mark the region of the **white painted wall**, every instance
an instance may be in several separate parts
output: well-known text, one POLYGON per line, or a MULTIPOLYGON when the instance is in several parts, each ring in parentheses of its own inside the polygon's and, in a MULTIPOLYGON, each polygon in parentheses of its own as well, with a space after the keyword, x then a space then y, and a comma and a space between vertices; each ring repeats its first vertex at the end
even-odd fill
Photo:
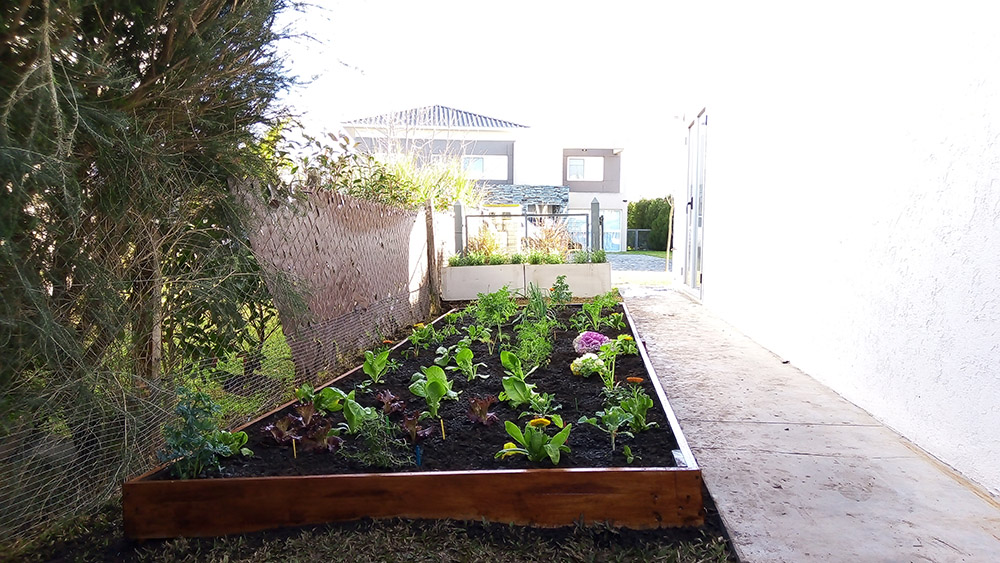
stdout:
MULTIPOLYGON (((704 282, 704 303, 763 344, 862 407, 934 455, 995 493, 1000 493, 1000 263, 1000 38, 990 4, 941 3, 931 10, 918 3, 847 3, 819 13, 809 4, 732 4, 728 10, 687 14, 703 24, 705 52, 683 69, 689 81, 688 118, 705 105, 709 114, 704 282)), ((683 230, 684 214, 680 213, 675 227, 683 230)))

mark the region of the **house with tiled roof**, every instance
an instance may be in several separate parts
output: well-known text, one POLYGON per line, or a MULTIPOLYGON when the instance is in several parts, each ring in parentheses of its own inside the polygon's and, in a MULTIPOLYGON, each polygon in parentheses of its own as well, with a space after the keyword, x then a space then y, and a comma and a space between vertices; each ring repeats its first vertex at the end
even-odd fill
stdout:
POLYGON ((378 155, 408 153, 423 158, 459 158, 467 175, 480 183, 485 193, 485 203, 489 205, 520 205, 522 213, 589 213, 592 200, 599 200, 604 230, 604 248, 609 251, 622 251, 627 221, 627 203, 621 193, 621 148, 563 148, 560 156, 558 148, 547 147, 542 154, 521 154, 532 134, 527 125, 439 105, 434 105, 349 120, 342 124, 346 132, 364 151, 378 155), (527 164, 528 156, 537 163, 540 159, 562 168, 561 185, 552 185, 559 177, 538 174, 527 164))

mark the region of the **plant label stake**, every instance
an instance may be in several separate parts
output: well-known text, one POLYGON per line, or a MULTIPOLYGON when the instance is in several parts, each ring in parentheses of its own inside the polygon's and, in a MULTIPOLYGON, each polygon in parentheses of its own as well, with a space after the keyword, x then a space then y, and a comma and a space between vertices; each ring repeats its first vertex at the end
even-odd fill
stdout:
POLYGON ((293 459, 297 459, 296 442, 297 441, 293 439, 292 441, 293 449, 293 459))
POLYGON ((421 467, 422 463, 422 446, 416 444, 415 449, 415 459, 417 467, 421 467))
POLYGON ((445 440, 445 428, 443 418, 440 419, 440 422, 441 426, 442 440, 445 440))

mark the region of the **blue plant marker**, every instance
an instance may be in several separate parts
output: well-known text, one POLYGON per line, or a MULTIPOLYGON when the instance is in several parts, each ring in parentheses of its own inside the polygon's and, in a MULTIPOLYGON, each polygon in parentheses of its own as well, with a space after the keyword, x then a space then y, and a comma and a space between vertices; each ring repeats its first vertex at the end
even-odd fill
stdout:
POLYGON ((422 463, 422 446, 416 444, 415 449, 415 453, 416 463, 417 467, 421 467, 422 463))

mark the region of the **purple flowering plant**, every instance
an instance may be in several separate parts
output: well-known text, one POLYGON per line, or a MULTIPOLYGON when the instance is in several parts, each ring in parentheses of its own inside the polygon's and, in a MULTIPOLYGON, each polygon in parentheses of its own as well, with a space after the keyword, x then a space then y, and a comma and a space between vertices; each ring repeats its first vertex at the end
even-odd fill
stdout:
POLYGON ((577 336, 573 341, 574 350, 579 354, 594 353, 600 350, 601 346, 610 341, 608 337, 600 333, 591 331, 584 331, 577 336))

